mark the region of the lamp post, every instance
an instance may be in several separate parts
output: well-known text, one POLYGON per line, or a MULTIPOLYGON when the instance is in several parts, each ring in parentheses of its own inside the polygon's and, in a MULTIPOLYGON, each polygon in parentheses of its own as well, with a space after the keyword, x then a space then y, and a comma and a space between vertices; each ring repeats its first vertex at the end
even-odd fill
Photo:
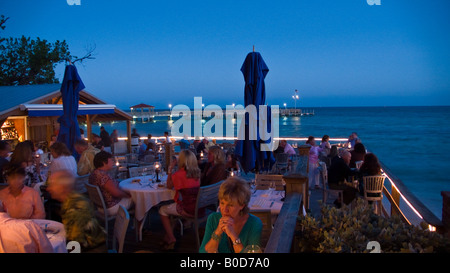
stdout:
POLYGON ((284 115, 287 116, 287 104, 285 103, 283 104, 285 108, 285 112, 284 115))
POLYGON ((298 91, 296 88, 295 93, 292 97, 294 100, 294 114, 296 114, 296 102, 299 98, 298 93, 297 95, 298 91))
POLYGON ((170 104, 168 105, 169 109, 169 120, 171 120, 172 116, 171 110, 172 106, 172 104, 170 104))

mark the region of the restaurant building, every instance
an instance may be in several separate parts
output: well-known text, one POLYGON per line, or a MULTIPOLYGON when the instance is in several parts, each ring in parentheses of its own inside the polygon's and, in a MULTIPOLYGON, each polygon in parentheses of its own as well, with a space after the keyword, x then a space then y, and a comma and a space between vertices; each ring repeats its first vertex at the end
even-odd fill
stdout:
MULTIPOLYGON (((7 86, 0 86, 0 92, 2 99, 0 102, 0 113, 1 139, 9 141, 14 149, 16 143, 26 140, 32 140, 36 143, 50 142, 51 136, 59 131, 59 124, 57 120, 63 113, 62 96, 60 90, 61 84, 43 84, 41 85, 7 86)), ((127 121, 127 133, 128 139, 131 139, 131 126, 132 116, 125 112, 119 109, 114 104, 108 104, 85 90, 79 92, 79 101, 78 120, 79 124, 86 123, 88 131, 83 134, 91 141, 92 123, 95 122, 127 121)), ((131 150, 130 142, 127 149, 131 150)))

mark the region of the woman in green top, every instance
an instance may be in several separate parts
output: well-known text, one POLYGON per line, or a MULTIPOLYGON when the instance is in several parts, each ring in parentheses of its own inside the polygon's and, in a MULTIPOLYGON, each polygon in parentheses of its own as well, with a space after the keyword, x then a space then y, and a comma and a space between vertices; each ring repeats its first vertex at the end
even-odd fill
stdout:
POLYGON ((219 198, 220 212, 212 213, 208 218, 202 244, 199 251, 203 253, 214 253, 218 252, 223 253, 237 253, 241 252, 249 245, 260 245, 260 240, 262 228, 262 221, 257 217, 248 213, 249 211, 248 204, 250 200, 251 192, 246 182, 236 177, 229 177, 220 187, 218 196, 219 198))

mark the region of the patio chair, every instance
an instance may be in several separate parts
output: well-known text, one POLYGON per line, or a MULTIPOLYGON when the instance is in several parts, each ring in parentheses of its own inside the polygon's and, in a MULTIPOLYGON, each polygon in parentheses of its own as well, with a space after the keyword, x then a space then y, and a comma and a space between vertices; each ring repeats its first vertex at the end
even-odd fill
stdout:
POLYGON ((277 174, 283 174, 288 171, 289 155, 290 154, 284 153, 279 153, 277 154, 276 155, 275 170, 277 174))
POLYGON ((375 213, 379 215, 381 214, 382 203, 383 195, 382 193, 384 185, 385 176, 383 175, 379 175, 375 176, 365 176, 363 177, 364 193, 364 199, 369 202, 377 202, 377 205, 375 207, 375 213))
POLYGON ((113 235, 112 249, 109 249, 108 252, 113 253, 122 253, 126 234, 130 219, 130 216, 127 210, 121 205, 120 204, 119 208, 115 221, 113 235), (118 248, 117 246, 118 243, 118 248))
POLYGON ((93 203, 96 209, 96 216, 104 222, 107 239, 106 242, 106 246, 108 250, 108 233, 109 235, 108 226, 108 222, 116 218, 116 215, 108 215, 106 205, 104 199, 102 195, 99 187, 88 183, 85 183, 86 188, 90 199, 93 203))
POLYGON ((283 181, 283 176, 281 175, 274 175, 256 174, 255 177, 255 190, 265 190, 269 189, 269 187, 270 183, 274 182, 276 187, 275 186, 275 190, 280 191, 284 190, 283 181))
MULTIPOLYGON (((218 195, 219 189, 223 181, 221 181, 214 184, 206 186, 200 187, 197 197, 195 211, 195 215, 191 216, 179 216, 174 219, 180 219, 180 218, 192 221, 194 225, 194 232, 195 232, 197 251, 200 247, 199 228, 201 223, 206 222, 209 215, 205 212, 206 208, 214 207, 214 210, 210 212, 217 211, 218 203, 218 195)), ((180 220, 179 222, 181 225, 181 230, 183 230, 182 222, 180 220)))

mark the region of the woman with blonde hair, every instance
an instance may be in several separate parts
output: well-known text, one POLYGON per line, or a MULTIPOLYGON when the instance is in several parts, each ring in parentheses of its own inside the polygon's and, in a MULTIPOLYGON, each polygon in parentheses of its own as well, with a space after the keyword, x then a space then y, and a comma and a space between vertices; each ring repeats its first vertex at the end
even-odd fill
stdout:
POLYGON ((202 172, 201 177, 201 186, 205 186, 214 184, 223 180, 227 178, 226 164, 225 159, 225 154, 222 149, 218 146, 213 146, 209 148, 208 155, 208 161, 205 166, 202 172))
POLYGON ((163 206, 160 207, 159 212, 166 234, 163 240, 163 250, 169 250, 173 249, 176 241, 170 221, 169 215, 182 216, 193 216, 195 213, 195 207, 200 184, 200 170, 198 167, 198 163, 195 154, 189 150, 182 150, 179 155, 178 162, 178 171, 172 174, 172 170, 175 166, 171 164, 168 171, 167 188, 174 188, 176 192, 174 198, 175 203, 163 206))
POLYGON ((260 240, 262 229, 262 223, 259 218, 249 213, 249 209, 248 205, 250 200, 251 194, 249 187, 245 181, 237 177, 231 177, 222 183, 218 195, 220 207, 220 211, 209 215, 207 222, 202 244, 199 251, 204 252, 213 253, 217 252, 224 253, 240 253, 249 245, 260 245, 260 240))

